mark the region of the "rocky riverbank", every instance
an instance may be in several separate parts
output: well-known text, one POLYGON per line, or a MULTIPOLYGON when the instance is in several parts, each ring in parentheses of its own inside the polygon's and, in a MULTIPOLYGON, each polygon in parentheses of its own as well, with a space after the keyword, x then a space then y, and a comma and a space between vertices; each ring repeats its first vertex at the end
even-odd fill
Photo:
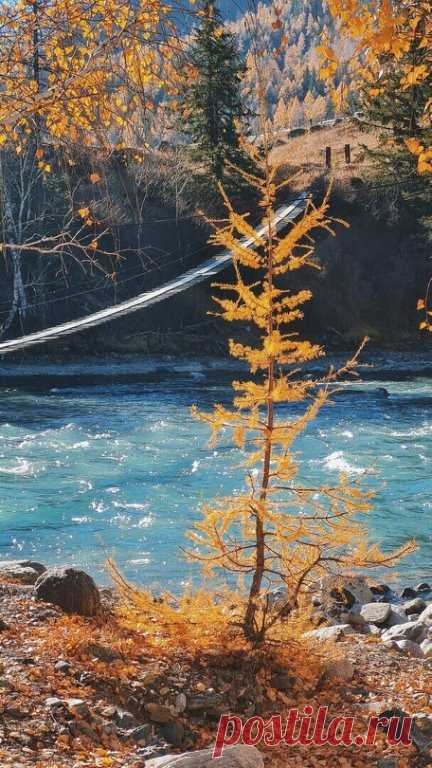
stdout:
POLYGON ((244 718, 257 714, 267 718, 274 714, 284 715, 291 708, 329 706, 332 715, 354 716, 361 729, 371 715, 397 709, 416 717, 413 748, 387 747, 381 734, 373 747, 318 747, 271 750, 236 747, 226 752, 219 768, 261 768, 267 766, 298 768, 360 768, 366 764, 378 768, 415 768, 430 764, 429 742, 432 738, 432 592, 426 583, 398 591, 360 579, 322 583, 311 596, 316 626, 292 645, 283 665, 278 649, 252 652, 244 646, 200 649, 185 647, 168 652, 161 632, 159 653, 146 632, 130 630, 119 620, 116 594, 109 589, 98 590, 88 575, 70 568, 46 570, 41 563, 0 563, 0 707, 0 764, 17 768, 97 768, 102 765, 117 768, 205 768, 213 764, 207 748, 214 742, 219 715, 231 712, 244 718))

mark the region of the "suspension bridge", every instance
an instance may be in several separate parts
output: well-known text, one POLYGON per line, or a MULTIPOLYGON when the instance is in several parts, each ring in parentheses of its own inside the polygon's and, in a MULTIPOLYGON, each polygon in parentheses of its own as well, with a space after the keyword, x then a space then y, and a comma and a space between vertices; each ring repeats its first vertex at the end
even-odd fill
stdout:
MULTIPOLYGON (((0 355, 14 352, 61 338, 102 324, 154 305, 188 289, 214 276, 229 266, 232 260, 232 253, 227 250, 208 259, 198 266, 165 283, 157 288, 142 293, 136 297, 80 318, 11 340, 0 342, 0 355)), ((303 192, 292 202, 279 208, 275 214, 273 226, 276 233, 284 229, 289 222, 293 222, 304 213, 307 205, 308 194, 303 192)), ((268 231, 265 224, 256 229, 257 237, 265 237, 268 231)), ((255 238, 242 238, 242 244, 246 247, 254 247, 255 238)))

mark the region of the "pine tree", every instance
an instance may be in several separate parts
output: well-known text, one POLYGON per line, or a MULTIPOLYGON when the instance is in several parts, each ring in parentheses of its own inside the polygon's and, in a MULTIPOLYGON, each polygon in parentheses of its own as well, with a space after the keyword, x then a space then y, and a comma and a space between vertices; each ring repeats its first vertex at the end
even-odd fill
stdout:
POLYGON ((374 154, 377 161, 385 164, 399 180, 415 177, 417 168, 417 156, 410 151, 418 145, 427 146, 432 145, 432 128, 430 117, 425 120, 432 98, 432 70, 429 69, 430 45, 425 43, 425 20, 421 15, 424 0, 416 0, 411 6, 418 6, 419 15, 406 37, 398 58, 390 57, 385 53, 380 56, 378 77, 373 67, 365 71, 365 84, 362 90, 362 105, 366 123, 380 130, 379 151, 374 154))
POLYGON ((194 34, 190 52, 190 61, 196 74, 192 84, 186 84, 184 116, 187 124, 183 127, 191 137, 196 149, 196 156, 209 164, 213 176, 219 181, 223 176, 225 160, 235 163, 243 162, 235 123, 250 114, 243 105, 241 97, 241 84, 245 71, 245 66, 237 52, 238 47, 235 37, 224 28, 222 17, 213 0, 202 0, 199 16, 200 20, 194 34))

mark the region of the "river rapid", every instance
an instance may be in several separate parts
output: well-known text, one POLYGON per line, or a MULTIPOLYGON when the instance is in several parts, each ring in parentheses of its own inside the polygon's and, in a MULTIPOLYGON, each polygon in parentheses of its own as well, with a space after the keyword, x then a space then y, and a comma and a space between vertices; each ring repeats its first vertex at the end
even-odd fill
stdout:
MULTIPOLYGON (((231 403, 231 379, 240 375, 234 364, 222 359, 178 360, 164 358, 140 360, 136 358, 62 364, 19 364, 3 361, 0 366, 0 559, 36 559, 47 564, 76 564, 91 572, 101 583, 109 580, 103 563, 112 555, 128 577, 142 584, 177 588, 193 577, 195 569, 182 558, 185 534, 199 514, 203 501, 240 491, 244 483, 237 450, 228 439, 215 448, 209 448, 207 427, 191 418, 191 404, 207 410, 214 402, 231 403)), ((403 562, 398 569, 405 583, 432 577, 432 355, 381 354, 367 356, 373 367, 362 372, 362 381, 349 383, 331 405, 325 408, 297 444, 302 478, 309 482, 334 481, 342 471, 377 491, 373 510, 367 521, 373 539, 389 549, 415 536, 420 546, 416 554, 403 562)))

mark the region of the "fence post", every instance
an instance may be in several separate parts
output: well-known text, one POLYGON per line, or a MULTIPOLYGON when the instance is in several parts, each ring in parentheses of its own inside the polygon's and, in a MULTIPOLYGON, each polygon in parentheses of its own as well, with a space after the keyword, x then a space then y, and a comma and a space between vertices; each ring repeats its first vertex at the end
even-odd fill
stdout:
POLYGON ((351 164, 351 146, 350 144, 346 144, 345 147, 345 158, 346 164, 351 164))
POLYGON ((325 151, 326 159, 326 165, 327 169, 330 169, 331 168, 332 160, 332 152, 331 147, 327 146, 325 151))

